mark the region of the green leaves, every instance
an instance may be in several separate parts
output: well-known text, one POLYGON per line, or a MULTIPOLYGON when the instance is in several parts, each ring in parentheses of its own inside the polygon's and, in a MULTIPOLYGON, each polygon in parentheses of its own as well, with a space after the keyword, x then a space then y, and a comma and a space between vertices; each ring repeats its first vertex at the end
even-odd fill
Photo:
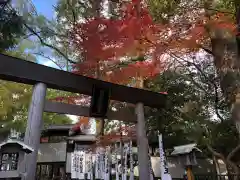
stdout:
MULTIPOLYGON (((27 120, 28 110, 31 100, 32 92, 32 88, 31 86, 22 84, 4 81, 0 81, 0 126, 4 126, 4 131, 7 131, 13 128, 14 129, 21 132, 24 132, 26 126, 27 120)), ((53 113, 44 113, 43 119, 45 127, 46 126, 52 124, 70 124, 71 120, 65 115, 61 115, 53 113)), ((68 93, 60 93, 54 90, 49 90, 48 93, 49 95, 50 93, 50 97, 56 97, 60 95, 66 94, 68 93)))
POLYGON ((156 111, 152 110, 147 114, 148 118, 148 125, 150 129, 157 130, 164 134, 167 142, 166 146, 170 148, 174 146, 183 144, 188 143, 193 141, 189 135, 193 130, 193 128, 196 128, 196 124, 200 121, 203 121, 209 117, 208 113, 202 113, 203 106, 199 96, 197 87, 191 84, 186 81, 185 74, 180 74, 171 71, 167 71, 153 81, 148 84, 150 89, 158 92, 163 91, 168 92, 168 102, 166 108, 161 110, 156 111))
POLYGON ((46 127, 50 125, 58 125, 67 124, 71 124, 71 119, 65 115, 53 113, 44 113, 43 118, 44 122, 44 126, 46 126, 46 127))
POLYGON ((30 100, 31 92, 31 87, 26 85, 15 83, 4 81, 0 81, 1 86, 0 87, 0 105, 1 103, 0 112, 0 123, 3 127, 4 126, 5 131, 13 127, 20 126, 17 128, 23 128, 22 126, 20 127, 23 121, 27 121, 26 120, 28 105, 30 100))
POLYGON ((174 14, 177 10, 177 8, 180 2, 180 0, 148 0, 147 2, 149 6, 150 11, 153 17, 156 22, 167 23, 170 17, 174 15, 174 14))
POLYGON ((21 17, 17 15, 15 11, 10 8, 7 8, 7 6, 0 6, 0 47, 0 52, 4 52, 3 51, 14 47, 16 43, 18 38, 22 35, 23 35, 23 26, 21 17))
MULTIPOLYGON (((157 92, 164 91, 168 92, 168 102, 165 109, 158 110, 152 109, 146 113, 147 121, 147 126, 150 132, 149 133, 150 141, 156 141, 157 143, 156 134, 157 130, 161 132, 164 136, 165 148, 172 148, 173 146, 186 144, 194 142, 198 144, 202 149, 206 149, 206 145, 210 145, 218 152, 220 152, 226 155, 235 147, 238 141, 238 138, 235 127, 229 117, 229 110, 224 100, 222 100, 221 104, 217 107, 224 119, 223 121, 216 120, 215 113, 213 110, 215 105, 215 94, 213 90, 211 90, 212 86, 206 86, 205 88, 208 93, 202 93, 205 91, 201 88, 206 82, 206 77, 212 76, 212 71, 206 73, 205 79, 198 73, 189 73, 182 68, 181 73, 169 70, 160 75, 153 80, 146 83, 149 89, 157 92), (196 81, 194 82, 189 80, 190 75, 196 81), (228 148, 224 147, 224 144, 228 144, 228 148)), ((206 66, 202 64, 200 67, 207 71, 206 66)))

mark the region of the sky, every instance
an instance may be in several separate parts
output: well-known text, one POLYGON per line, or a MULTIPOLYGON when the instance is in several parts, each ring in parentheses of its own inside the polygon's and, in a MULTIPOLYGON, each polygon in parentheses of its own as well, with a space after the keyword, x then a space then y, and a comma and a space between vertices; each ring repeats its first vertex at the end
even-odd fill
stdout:
POLYGON ((47 17, 48 19, 52 19, 54 15, 54 10, 53 6, 55 6, 57 2, 57 0, 32 0, 32 2, 34 5, 38 13, 43 15, 47 17))
MULTIPOLYGON (((46 18, 50 19, 50 20, 54 18, 54 10, 53 6, 55 6, 57 2, 57 0, 32 0, 32 2, 34 5, 38 14, 44 15, 46 18)), ((38 63, 43 65, 59 69, 56 64, 55 64, 51 61, 46 59, 39 56, 37 58, 38 63)), ((73 121, 73 123, 77 122, 78 120, 77 116, 72 115, 68 115, 73 121)))
MULTIPOLYGON (((39 14, 43 15, 50 20, 54 18, 54 10, 53 6, 55 6, 58 0, 32 0, 33 5, 35 6, 36 10, 38 13, 39 14)), ((53 62, 46 59, 40 56, 38 56, 37 59, 38 63, 43 65, 55 68, 58 68, 56 64, 53 63, 53 62)))

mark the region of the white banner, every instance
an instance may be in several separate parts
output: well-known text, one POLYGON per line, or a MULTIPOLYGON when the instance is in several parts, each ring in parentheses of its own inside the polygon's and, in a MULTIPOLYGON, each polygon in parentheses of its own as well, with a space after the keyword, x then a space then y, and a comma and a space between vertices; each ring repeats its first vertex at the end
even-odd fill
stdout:
POLYGON ((103 175, 102 160, 103 159, 102 152, 101 153, 102 149, 98 148, 97 148, 96 152, 95 165, 95 178, 98 179, 102 179, 103 176, 101 175, 103 175))
POLYGON ((93 163, 91 162, 93 162, 92 158, 93 160, 92 156, 92 152, 88 152, 90 153, 86 154, 86 165, 87 179, 93 180, 93 171, 92 166, 93 168, 93 163))
POLYGON ((154 180, 154 174, 152 166, 151 157, 149 153, 149 161, 150 175, 150 180, 154 180))
POLYGON ((128 180, 134 180, 134 173, 133 160, 132 145, 132 140, 130 140, 129 144, 129 148, 130 162, 130 179, 128 180))
POLYGON ((105 164, 104 173, 104 180, 110 180, 110 168, 109 170, 110 164, 109 160, 110 152, 110 147, 106 147, 105 154, 105 162, 104 166, 105 164))
POLYGON ((124 163, 122 176, 122 180, 127 180, 127 158, 128 152, 129 146, 128 148, 128 143, 125 143, 124 146, 123 155, 124 153, 124 163))
POLYGON ((116 142, 115 146, 114 155, 115 169, 115 174, 116 172, 115 176, 116 174, 116 180, 119 180, 119 170, 118 167, 119 169, 118 164, 118 155, 117 157, 118 153, 117 154, 118 150, 118 147, 116 142))
POLYGON ((83 151, 74 151, 71 155, 72 160, 71 167, 71 178, 81 179, 82 177, 84 180, 85 166, 85 152, 83 151))
POLYGON ((124 157, 124 153, 122 141, 120 141, 120 160, 121 158, 120 165, 119 172, 122 176, 123 170, 124 163, 123 165, 122 163, 122 158, 124 157), (123 155, 122 153, 123 151, 123 155))
POLYGON ((80 156, 79 161, 80 161, 79 164, 80 164, 79 167, 80 170, 79 171, 78 178, 80 179, 84 179, 85 174, 86 170, 86 161, 85 157, 86 159, 85 155, 86 155, 85 151, 81 151, 77 152, 79 153, 79 158, 80 156))
POLYGON ((101 147, 99 148, 97 148, 96 153, 96 159, 95 164, 96 162, 95 171, 95 178, 98 179, 104 179, 105 175, 104 170, 105 172, 105 167, 104 163, 105 165, 104 159, 105 153, 105 149, 101 147))
POLYGON ((77 153, 73 152, 72 154, 71 152, 71 178, 77 178, 77 173, 79 170, 78 157, 77 153))
POLYGON ((171 175, 169 173, 167 164, 164 152, 163 144, 162 139, 162 134, 159 134, 159 146, 160 160, 160 164, 161 176, 161 180, 172 180, 171 175))

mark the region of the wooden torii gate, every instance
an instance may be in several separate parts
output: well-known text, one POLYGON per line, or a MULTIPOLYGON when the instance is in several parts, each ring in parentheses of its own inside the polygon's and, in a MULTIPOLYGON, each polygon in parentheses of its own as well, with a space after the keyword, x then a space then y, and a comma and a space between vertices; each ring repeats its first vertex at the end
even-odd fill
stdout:
POLYGON ((22 171, 23 173, 23 180, 34 180, 36 172, 37 156, 40 142, 40 138, 42 126, 42 116, 43 112, 52 112, 64 114, 69 114, 89 117, 89 108, 75 105, 71 105, 57 102, 51 102, 46 100, 46 92, 47 88, 62 90, 91 96, 94 86, 111 90, 110 99, 129 103, 136 104, 135 114, 125 109, 121 109, 115 112, 110 110, 107 113, 107 118, 111 120, 116 119, 124 121, 134 120, 137 124, 137 135, 139 171, 139 180, 146 180, 150 179, 150 170, 148 160, 149 162, 148 151, 148 142, 145 129, 144 106, 147 106, 155 108, 164 108, 166 101, 166 95, 141 89, 124 86, 99 80, 59 70, 41 65, 16 58, 0 54, 0 79, 27 84, 34 85, 32 98, 28 114, 28 119, 24 142, 33 148, 34 152, 31 154, 26 156, 25 160, 25 164, 22 171))

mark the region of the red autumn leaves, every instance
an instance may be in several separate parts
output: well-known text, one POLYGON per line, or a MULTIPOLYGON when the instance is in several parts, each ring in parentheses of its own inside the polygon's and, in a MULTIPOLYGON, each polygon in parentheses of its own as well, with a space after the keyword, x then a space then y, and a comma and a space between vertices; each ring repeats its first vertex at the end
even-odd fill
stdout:
POLYGON ((163 66, 160 58, 156 54, 155 39, 156 39, 154 34, 160 29, 154 25, 153 21, 147 9, 137 0, 133 0, 132 2, 125 5, 121 13, 121 17, 117 19, 101 17, 90 19, 83 23, 76 24, 72 30, 71 34, 71 38, 75 47, 78 50, 79 56, 83 57, 83 60, 77 64, 75 73, 77 73, 117 83, 128 83, 130 79, 128 78, 141 77, 146 78, 151 77, 161 72, 163 66), (136 60, 139 56, 144 60, 136 60))

